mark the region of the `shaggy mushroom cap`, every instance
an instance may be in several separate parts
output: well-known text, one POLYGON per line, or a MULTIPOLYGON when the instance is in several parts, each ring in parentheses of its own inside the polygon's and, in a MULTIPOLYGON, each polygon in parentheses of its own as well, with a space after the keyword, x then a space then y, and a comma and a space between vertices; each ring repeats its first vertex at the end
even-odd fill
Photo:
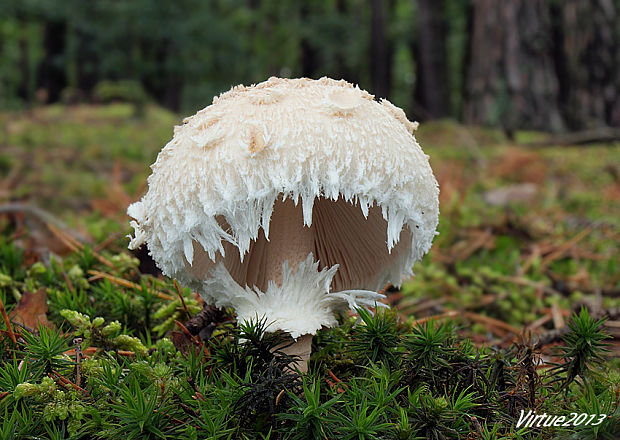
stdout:
POLYGON ((376 293, 388 281, 399 286, 403 277, 411 275, 413 264, 429 250, 438 224, 438 186, 426 156, 412 135, 418 124, 408 121, 403 111, 386 100, 374 101, 374 96, 347 82, 323 78, 319 80, 273 78, 251 87, 238 86, 214 99, 213 103, 175 128, 173 139, 163 148, 152 168, 147 195, 127 209, 136 233, 129 244, 132 249, 146 243, 153 258, 164 273, 199 291, 206 301, 220 307, 234 307, 240 320, 264 317, 271 325, 270 330, 283 329, 295 337, 337 324, 334 311, 373 304, 382 296, 376 293))

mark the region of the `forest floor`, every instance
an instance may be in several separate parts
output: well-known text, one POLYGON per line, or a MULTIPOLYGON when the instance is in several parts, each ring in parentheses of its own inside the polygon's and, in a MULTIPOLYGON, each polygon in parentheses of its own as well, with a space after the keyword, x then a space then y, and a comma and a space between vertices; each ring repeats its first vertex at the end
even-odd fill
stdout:
MULTIPOLYGON (((137 118, 131 105, 117 104, 105 106, 46 106, 19 113, 0 113, 0 296, 13 324, 0 321, 0 416, 7 414, 0 432, 13 429, 15 439, 32 428, 27 420, 42 411, 46 422, 36 432, 49 438, 81 438, 102 430, 101 439, 136 429, 136 438, 174 438, 182 432, 192 438, 202 438, 214 428, 202 419, 211 417, 224 438, 293 438, 307 420, 302 417, 316 390, 315 416, 335 438, 505 438, 599 438, 619 432, 620 365, 620 143, 553 146, 553 138, 544 133, 518 132, 511 141, 502 132, 443 121, 423 123, 415 135, 429 157, 440 185, 440 232, 429 255, 413 269, 416 275, 398 290, 386 285, 387 300, 395 312, 364 317, 362 326, 346 317, 342 327, 316 336, 310 378, 299 383, 285 375, 268 376, 270 359, 262 366, 250 343, 236 351, 231 343, 260 334, 260 326, 237 332, 224 323, 206 345, 188 334, 182 323, 202 308, 201 300, 186 289, 177 289, 170 281, 147 275, 147 257, 137 260, 126 250, 129 228, 125 208, 144 193, 150 164, 182 118, 154 106, 137 118), (586 413, 604 412, 612 416, 599 426, 517 429, 518 408, 586 413), (367 390, 370 383, 387 387, 380 392, 397 402, 400 411, 376 415, 374 409, 389 404, 367 390), (444 347, 418 366, 412 356, 420 343, 444 347), (68 345, 77 334, 87 358, 83 367, 70 363, 77 351, 68 345), (47 333, 60 341, 56 352, 35 350, 47 333), (238 403, 254 393, 272 396, 252 407, 238 403), (54 329, 29 338, 38 321, 54 329), (133 399, 142 405, 130 411, 116 403, 133 399), (579 340, 594 347, 591 352, 576 352, 579 340), (111 412, 98 420, 88 405, 111 412), (28 373, 16 367, 25 357, 32 363, 28 373), (258 359, 252 367, 240 361, 245 355, 258 359), (373 337, 386 339, 368 353, 373 337), (355 367, 346 359, 345 348, 354 353, 355 367), (607 352, 599 351, 602 335, 606 334, 607 352), (212 371, 230 372, 213 382, 212 371), (158 379, 160 393, 145 383, 158 379), (71 390, 71 397, 55 395, 63 388, 71 390), (509 372, 505 379, 497 372, 502 364, 509 372), (201 356, 209 357, 206 377, 201 356), (221 404, 205 403, 207 393, 221 404), (23 399, 34 399, 35 404, 19 406, 23 399), (389 356, 390 334, 396 358, 389 356), (283 398, 281 389, 298 389, 283 398), (103 361, 112 358, 118 372, 103 361), (336 419, 326 416, 333 404, 336 419), (166 391, 179 386, 186 394, 166 391), (436 400, 426 401, 424 389, 436 400), (11 415, 9 405, 20 409, 11 415)), ((218 316, 217 322, 234 318, 218 316)))

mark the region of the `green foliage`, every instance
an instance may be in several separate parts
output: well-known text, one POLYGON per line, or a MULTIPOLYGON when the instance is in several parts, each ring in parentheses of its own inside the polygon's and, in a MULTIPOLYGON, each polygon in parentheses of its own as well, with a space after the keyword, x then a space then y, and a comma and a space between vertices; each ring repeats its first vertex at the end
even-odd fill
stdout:
MULTIPOLYGON (((75 434, 78 430, 87 408, 80 400, 75 390, 61 390, 57 385, 50 377, 44 377, 40 384, 33 384, 26 382, 19 384, 15 389, 12 396, 17 400, 21 399, 32 398, 37 402, 43 406, 42 416, 46 422, 61 421, 67 421, 67 429, 70 434, 75 434)), ((51 424, 51 429, 55 431, 55 426, 51 424)))
MULTIPOLYGON (((141 439, 206 438, 223 439, 246 438, 317 439, 331 438, 364 439, 466 438, 472 431, 487 439, 525 438, 511 427, 517 410, 529 408, 529 399, 517 398, 528 389, 522 378, 528 377, 530 364, 523 360, 524 346, 488 351, 458 338, 454 323, 429 321, 412 326, 397 321, 392 313, 360 311, 360 323, 348 319, 341 327, 319 332, 308 375, 299 376, 288 367, 293 359, 280 350, 290 341, 281 334, 265 332, 268 323, 263 320, 236 325, 220 324, 204 347, 178 352, 168 339, 145 340, 146 344, 127 333, 128 327, 109 317, 116 313, 111 306, 107 314, 94 318, 75 310, 61 310, 55 320, 71 324, 71 333, 40 327, 37 335, 23 331, 23 351, 12 353, 0 370, 0 393, 7 393, 0 406, 17 408, 0 422, 0 431, 9 439, 25 435, 49 438, 128 438, 141 439), (82 350, 95 346, 98 350, 79 362, 80 388, 69 384, 78 380, 78 364, 62 353, 69 349, 67 341, 82 337, 82 350), (352 354, 359 364, 340 361, 352 354), (120 356, 118 350, 131 350, 135 355, 120 356)), ((561 365, 544 376, 535 388, 536 409, 611 414, 600 426, 578 428, 583 438, 606 438, 618 431, 617 396, 617 372, 603 361, 601 323, 582 311, 572 319, 561 365), (576 370, 574 364, 583 369, 575 377, 589 377, 585 388, 570 378, 576 370), (563 392, 558 392, 556 383, 567 383, 563 392)), ((48 267, 27 268, 26 272, 40 282, 59 286, 63 271, 48 267)), ((95 291, 90 283, 98 283, 110 298, 118 298, 119 286, 88 280, 84 290, 95 291)), ((549 428, 540 438, 550 438, 565 431, 549 428)), ((158 299, 148 307, 164 307, 166 301, 158 299)), ((49 298, 52 303, 60 301, 61 296, 49 298)))
POLYGON ((264 318, 257 321, 251 320, 240 324, 238 328, 231 329, 233 337, 213 340, 213 360, 216 367, 235 372, 239 377, 243 377, 252 372, 263 371, 274 365, 281 369, 295 359, 285 353, 281 350, 294 342, 282 332, 264 332, 269 323, 264 318))
POLYGON ((121 334, 122 327, 119 321, 114 321, 106 325, 103 317, 97 317, 92 321, 89 317, 73 310, 64 309, 60 312, 61 316, 75 327, 74 336, 81 336, 83 340, 82 344, 84 348, 93 345, 101 347, 112 348, 123 350, 128 350, 140 354, 145 354, 148 350, 139 339, 125 334, 121 334))
POLYGON ((166 402, 158 399, 156 388, 150 387, 145 390, 141 389, 137 382, 131 382, 127 384, 118 385, 118 392, 119 402, 111 405, 112 418, 117 419, 109 433, 115 438, 125 437, 129 439, 166 439, 177 430, 166 420, 166 416, 170 416, 170 409, 166 402))
POLYGON ((454 415, 449 408, 447 400, 443 397, 435 397, 429 393, 425 387, 420 387, 413 392, 409 393, 408 398, 410 405, 410 413, 409 418, 413 424, 417 429, 418 434, 424 438, 436 440, 457 435, 458 431, 454 427, 454 415))
POLYGON ((2 282, 5 286, 10 280, 8 279, 22 280, 26 274, 23 265, 23 251, 15 246, 12 242, 7 243, 3 236, 0 240, 0 271, 6 278, 2 282))
POLYGON ((372 407, 364 397, 360 400, 354 399, 345 403, 342 412, 336 412, 335 417, 336 423, 339 427, 336 431, 341 438, 349 440, 356 439, 363 439, 376 440, 380 438, 381 433, 387 431, 392 425, 385 421, 385 408, 379 407, 372 407))
POLYGON ((29 377, 31 377, 30 365, 27 362, 21 365, 17 357, 13 357, 12 362, 7 362, 3 363, 3 367, 0 371, 0 390, 12 393, 19 384, 26 382, 29 377))
MULTIPOLYGON (((580 414, 584 413, 589 414, 608 414, 599 425, 593 426, 578 426, 575 430, 575 434, 581 439, 587 440, 592 439, 607 438, 611 439, 620 437, 620 408, 617 395, 608 387, 598 387, 596 391, 594 386, 587 384, 579 393, 580 395, 576 401, 576 406, 575 410, 580 414)), ((615 381, 620 379, 618 372, 615 372, 615 381)), ((614 373, 610 372, 613 376, 614 373)))
MULTIPOLYGON (((87 251, 60 261, 15 268, 23 273, 15 285, 48 288, 51 318, 64 331, 40 327, 36 333, 22 332, 21 351, 6 351, 0 372, 0 411, 16 408, 0 422, 0 431, 7 437, 86 438, 221 439, 248 438, 307 439, 341 438, 364 439, 465 438, 473 432, 483 439, 529 438, 513 426, 520 410, 532 409, 556 413, 573 411, 611 415, 599 425, 578 427, 580 438, 614 438, 620 426, 617 407, 618 369, 606 362, 604 322, 591 317, 585 309, 572 317, 558 366, 538 375, 536 349, 526 341, 509 348, 481 349, 459 335, 458 320, 426 321, 412 325, 398 321, 394 312, 359 310, 360 319, 346 319, 340 327, 321 331, 315 339, 309 374, 300 377, 288 367, 295 360, 281 351, 291 341, 281 333, 265 332, 268 322, 261 320, 236 325, 227 321, 218 324, 203 347, 190 345, 179 352, 161 331, 144 332, 142 340, 132 335, 132 318, 162 328, 172 316, 183 320, 185 313, 175 288, 169 284, 144 278, 136 270, 135 260, 109 254, 113 273, 133 279, 142 289, 122 287, 106 280, 85 279, 84 270, 101 270, 99 261, 87 251), (64 354, 76 338, 81 338, 79 349, 90 354, 78 362, 64 354), (167 292, 172 299, 161 299, 154 290, 167 292), (68 288, 67 277, 75 289, 68 288)), ((534 438, 548 439, 568 433, 564 427, 550 427, 534 438)), ((192 306, 190 291, 180 292, 192 306)))
POLYGON ((148 100, 147 95, 140 83, 135 81, 101 81, 94 89, 93 93, 98 101, 107 103, 115 101, 122 101, 134 103, 137 106, 143 107, 144 103, 148 100))
POLYGON ((396 325, 396 318, 395 313, 379 309, 373 316, 367 309, 357 309, 362 322, 352 330, 352 339, 349 343, 349 349, 355 357, 358 363, 365 364, 369 362, 380 362, 388 366, 395 366, 397 363, 397 354, 399 340, 398 329, 396 325))
POLYGON ((453 330, 451 322, 436 324, 433 320, 429 320, 424 323, 413 328, 411 335, 407 341, 408 354, 407 356, 411 362, 416 364, 416 368, 424 368, 431 372, 440 368, 449 366, 446 361, 454 351, 453 342, 453 330))
MULTIPOLYGON (((0 292, 9 313, 25 291, 47 290, 49 317, 57 330, 42 329, 40 334, 15 326, 21 341, 15 346, 3 331, 0 337, 0 435, 7 438, 187 438, 191 439, 320 438, 473 438, 492 439, 619 438, 618 365, 604 350, 604 323, 581 311, 571 318, 556 369, 537 369, 541 357, 533 343, 511 346, 499 331, 463 316, 412 325, 395 318, 396 314, 419 318, 453 309, 492 317, 519 327, 547 315, 551 306, 574 311, 576 304, 591 303, 594 284, 603 290, 603 308, 620 304, 604 291, 617 289, 617 247, 611 226, 617 225, 617 204, 603 202, 604 193, 615 181, 601 170, 618 156, 615 147, 591 147, 592 157, 585 157, 578 149, 544 150, 533 164, 544 163, 563 180, 539 183, 541 203, 511 204, 506 209, 487 206, 479 192, 518 178, 492 175, 504 151, 497 133, 472 131, 481 146, 480 158, 490 162, 484 173, 471 163, 454 138, 434 143, 433 160, 465 161, 464 180, 477 173, 475 186, 458 181, 442 185, 442 194, 460 188, 442 207, 442 221, 433 254, 416 267, 416 277, 405 284, 395 312, 360 310, 360 319, 344 318, 340 327, 322 330, 314 337, 309 373, 300 378, 285 368, 291 360, 277 351, 290 340, 266 331, 264 320, 239 326, 232 321, 216 324, 205 347, 178 344, 174 321, 188 318, 172 283, 139 273, 137 259, 118 250, 127 244, 119 239, 104 250, 86 246, 83 251, 30 264, 33 256, 5 237, 0 244, 0 292), (609 414, 599 427, 518 429, 513 426, 521 408, 556 414, 571 412, 609 414), (586 228, 593 230, 564 254, 545 263, 547 257, 586 228), (491 231, 483 245, 464 258, 453 257, 469 247, 478 232, 491 231), (74 355, 62 355, 79 336, 85 357, 77 366, 74 355), (141 287, 131 288, 94 275, 91 270, 105 272, 141 287), (588 194, 576 197, 586 178, 595 183, 588 194), (563 199, 555 199, 556 188, 567 188, 563 199), (113 264, 104 266, 97 257, 103 257, 113 264), (492 148, 480 139, 491 138, 492 148), (80 390, 50 371, 76 384, 80 390), (585 257, 571 258, 570 251, 585 257)), ((125 230, 116 219, 98 212, 71 217, 69 206, 85 206, 102 195, 96 186, 105 187, 112 161, 121 161, 122 174, 137 176, 119 185, 132 195, 167 136, 176 117, 148 105, 144 121, 132 119, 132 105, 116 104, 107 107, 35 108, 30 116, 0 114, 8 145, 18 145, 35 158, 36 170, 55 168, 62 178, 49 171, 31 174, 53 176, 55 198, 31 182, 33 200, 63 215, 68 223, 93 235, 97 241, 125 230), (52 162, 54 156, 73 158, 76 174, 68 173, 64 162, 52 162)), ((201 306, 187 288, 180 291, 191 315, 201 306)), ((15 236, 14 224, 0 223, 4 237, 15 236)), ((463 130, 443 123, 435 136, 463 130)), ((541 332, 554 328, 551 322, 538 327, 541 332)), ((421 137, 433 135, 432 126, 421 137)))
MULTIPOLYGON (((203 107, 216 95, 239 83, 254 84, 273 75, 296 77, 303 76, 318 78, 325 75, 357 82, 368 90, 374 83, 370 53, 373 12, 370 4, 354 0, 317 2, 272 1, 250 2, 183 0, 155 5, 147 0, 128 0, 94 3, 71 0, 56 2, 34 0, 1 6, 0 38, 4 43, 0 48, 0 55, 5 62, 0 69, 0 101, 3 107, 15 108, 43 97, 36 94, 39 88, 64 89, 50 97, 72 103, 92 98, 101 102, 120 99, 135 104, 138 112, 149 94, 166 106, 189 113, 203 107), (38 73, 44 66, 48 69, 45 82, 38 73), (56 41, 50 42, 57 34, 63 34, 56 41)), ((389 91, 390 99, 409 110, 417 76, 413 48, 418 29, 416 3, 400 0, 383 6, 384 38, 391 54, 388 70, 393 72, 389 91)), ((447 86, 457 116, 461 105, 463 85, 463 63, 467 38, 466 4, 447 7, 444 14, 448 33, 447 56, 449 79, 447 86)))
POLYGON ((69 337, 65 335, 59 330, 49 328, 39 325, 38 330, 38 335, 27 333, 23 333, 24 342, 24 352, 31 363, 32 370, 39 374, 48 374, 54 371, 62 371, 72 365, 71 360, 66 357, 63 353, 69 349, 68 344, 69 337))
POLYGON ((173 329, 175 325, 175 321, 181 321, 185 318, 187 318, 183 304, 184 303, 191 316, 196 315, 202 308, 195 296, 192 293, 190 289, 185 288, 180 290, 183 297, 183 303, 179 298, 161 305, 153 314, 152 318, 163 321, 162 323, 153 327, 153 331, 157 333, 160 338, 169 331, 173 329))
POLYGON ((565 371, 566 375, 564 386, 568 385, 578 376, 584 380, 594 364, 601 363, 605 360, 608 345, 604 341, 610 337, 602 328, 605 319, 595 319, 590 316, 586 308, 582 307, 579 314, 574 314, 572 318, 568 323, 569 331, 564 337, 564 341, 566 345, 560 348, 564 363, 560 368, 565 371))
POLYGON ((326 401, 322 402, 320 384, 314 381, 309 385, 309 379, 303 378, 303 394, 300 396, 289 391, 289 396, 292 401, 289 412, 279 414, 280 418, 289 421, 291 429, 291 440, 316 440, 333 437, 333 434, 327 421, 333 421, 333 417, 331 413, 331 408, 338 402, 339 396, 335 396, 326 401))
POLYGON ((19 408, 20 407, 11 408, 7 405, 4 405, 4 409, 1 409, 3 417, 0 418, 0 437, 4 440, 19 440, 31 435, 33 426, 38 423, 34 418, 34 413, 25 407, 19 408))

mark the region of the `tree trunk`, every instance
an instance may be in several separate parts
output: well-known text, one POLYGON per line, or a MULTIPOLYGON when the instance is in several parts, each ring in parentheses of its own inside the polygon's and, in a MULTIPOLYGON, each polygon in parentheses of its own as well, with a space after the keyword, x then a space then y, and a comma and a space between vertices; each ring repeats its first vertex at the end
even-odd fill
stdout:
POLYGON ((371 88, 373 93, 379 97, 385 98, 389 96, 391 85, 391 53, 385 31, 385 18, 384 4, 383 0, 371 0, 371 36, 370 49, 371 53, 370 60, 371 88))
POLYGON ((510 133, 517 128, 529 128, 550 131, 558 131, 564 128, 558 105, 559 86, 554 64, 551 19, 547 0, 474 0, 470 39, 470 60, 466 78, 464 118, 467 123, 478 124, 501 125, 510 133))
POLYGON ((560 89, 560 103, 563 116, 571 129, 584 129, 607 125, 620 127, 620 0, 565 0, 559 5, 552 4, 552 16, 554 20, 554 35, 556 42, 556 60, 560 89))
MULTIPOLYGON (((301 58, 301 64, 302 76, 310 78, 313 78, 317 72, 318 68, 317 51, 312 45, 312 38, 305 26, 303 30, 304 32, 300 42, 301 58)), ((310 4, 303 2, 300 8, 300 15, 303 25, 307 22, 310 15, 310 4)))
MULTIPOLYGON (((347 46, 343 45, 339 49, 336 53, 335 58, 335 72, 337 72, 334 79, 345 79, 350 82, 357 83, 357 75, 353 75, 347 65, 345 59, 347 51, 347 46)), ((345 17, 351 13, 348 10, 347 5, 345 0, 336 0, 335 9, 338 17, 345 17)))
POLYGON ((65 50, 66 23, 62 21, 49 21, 45 23, 44 33, 43 52, 45 54, 38 73, 38 81, 39 87, 45 89, 48 102, 54 102, 59 100, 62 91, 66 85, 66 81, 64 67, 62 58, 64 54, 65 50))
POLYGON ((420 116, 424 119, 444 117, 450 115, 449 88, 447 70, 447 60, 446 41, 447 27, 444 12, 444 0, 418 0, 418 28, 417 43, 414 49, 417 69, 415 96, 416 103, 424 110, 420 116))
POLYGON ((26 38, 22 37, 19 41, 18 45, 20 54, 19 61, 19 66, 18 68, 20 72, 21 80, 18 85, 17 92, 18 97, 26 101, 31 101, 34 94, 34 90, 32 90, 32 84, 30 72, 29 47, 29 43, 26 38))

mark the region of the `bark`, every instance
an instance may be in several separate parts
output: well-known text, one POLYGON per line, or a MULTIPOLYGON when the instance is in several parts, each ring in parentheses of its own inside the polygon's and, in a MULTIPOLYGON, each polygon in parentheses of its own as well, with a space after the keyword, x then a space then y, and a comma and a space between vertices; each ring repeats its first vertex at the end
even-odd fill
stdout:
POLYGON ((100 64, 95 45, 96 44, 93 35, 78 29, 75 38, 78 38, 78 49, 76 62, 77 66, 77 87, 86 94, 90 94, 100 80, 99 72, 100 70, 99 66, 100 64))
POLYGON ((27 40, 23 38, 18 42, 20 55, 19 62, 19 69, 21 77, 21 80, 18 86, 17 95, 22 99, 28 101, 32 99, 33 95, 33 90, 31 90, 29 54, 29 49, 27 40))
POLYGON ((414 50, 417 68, 417 75, 415 95, 416 102, 424 111, 423 118, 438 118, 450 115, 449 88, 447 70, 447 58, 446 41, 447 27, 444 12, 444 0, 418 0, 418 30, 417 43, 414 50))
POLYGON ((560 104, 564 118, 571 129, 585 129, 606 125, 620 127, 620 0, 567 0, 552 6, 552 15, 554 19, 554 33, 557 49, 555 58, 560 87, 560 104))
POLYGON ((501 125, 510 133, 517 128, 528 128, 555 131, 561 130, 564 124, 559 109, 559 87, 554 64, 552 31, 549 2, 545 0, 509 0, 499 2, 495 0, 474 0, 469 47, 469 66, 466 77, 464 118, 467 123, 476 124, 501 125))
POLYGON ((38 83, 40 87, 46 90, 48 102, 54 102, 59 100, 62 91, 66 86, 66 80, 63 63, 63 57, 65 50, 66 22, 62 21, 49 21, 45 23, 44 33, 43 52, 45 54, 39 69, 38 76, 38 83))
POLYGON ((161 41, 154 51, 154 59, 158 69, 157 74, 145 75, 142 79, 142 84, 149 95, 157 97, 162 105, 174 111, 179 111, 181 102, 181 94, 183 82, 178 73, 170 69, 166 69, 168 59, 177 49, 174 42, 167 37, 164 41, 161 41))
MULTIPOLYGON (((308 31, 304 29, 304 34, 300 43, 302 76, 310 78, 313 78, 317 72, 318 68, 317 51, 312 45, 311 39, 312 35, 308 35, 308 31)), ((310 14, 310 5, 304 2, 300 8, 300 15, 302 23, 306 23, 310 14)))
POLYGON ((383 0, 371 0, 371 37, 370 48, 371 52, 370 61, 371 86, 372 92, 379 97, 388 97, 391 89, 391 74, 390 70, 391 64, 391 53, 385 29, 385 13, 383 0))
MULTIPOLYGON (((346 54, 348 49, 346 45, 342 45, 336 53, 335 58, 335 72, 337 72, 335 79, 346 79, 351 82, 358 83, 357 75, 354 75, 349 69, 345 60, 346 54)), ((345 0, 336 0, 336 14, 341 17, 347 17, 350 13, 348 10, 347 5, 345 0)))

